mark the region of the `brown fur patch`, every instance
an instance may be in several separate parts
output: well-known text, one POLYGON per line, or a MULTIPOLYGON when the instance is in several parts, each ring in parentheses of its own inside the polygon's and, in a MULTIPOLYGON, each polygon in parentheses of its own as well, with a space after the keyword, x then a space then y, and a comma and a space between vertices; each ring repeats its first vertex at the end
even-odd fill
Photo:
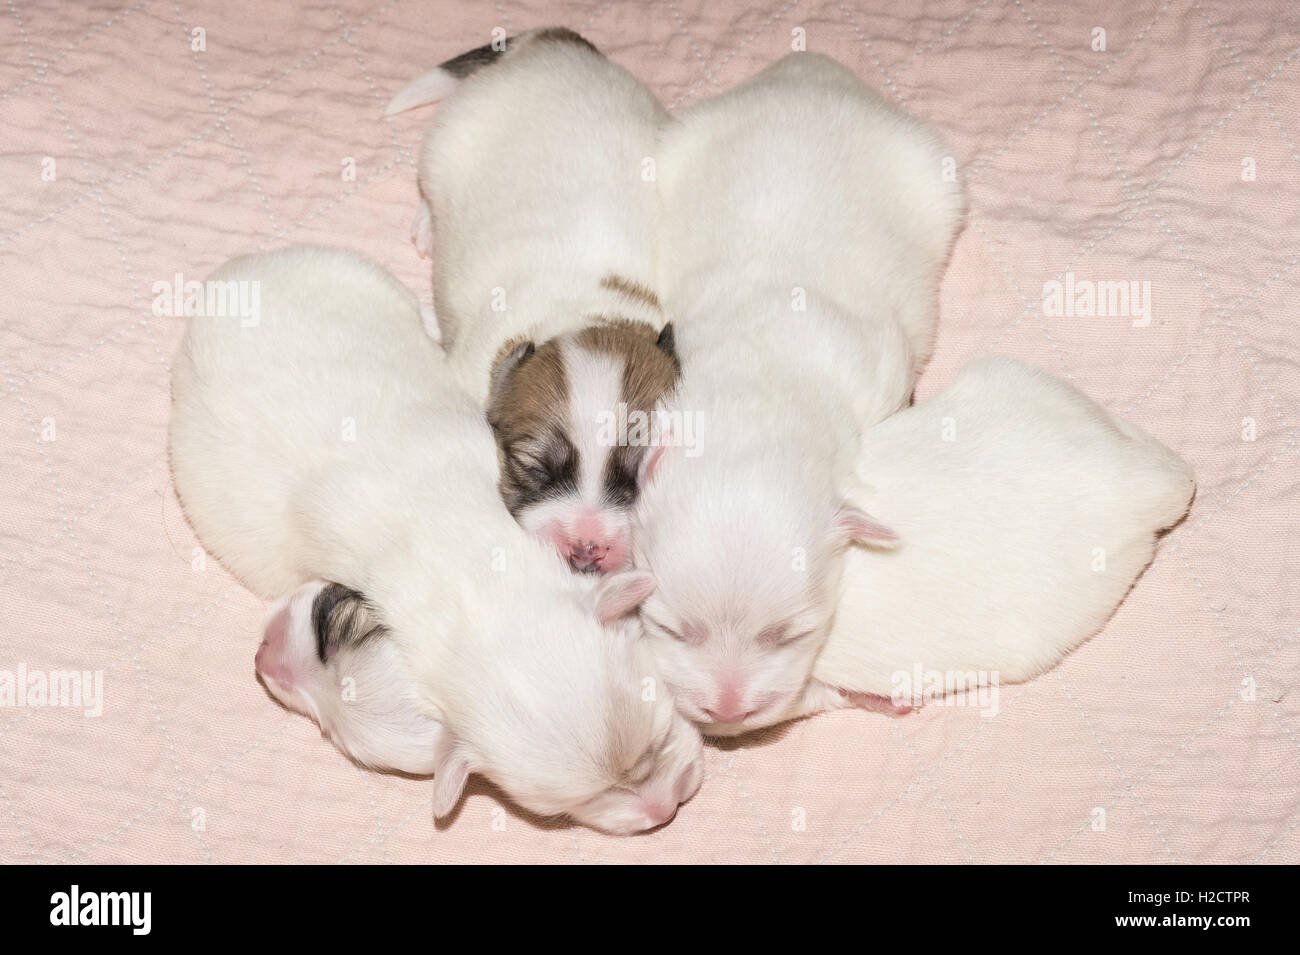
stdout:
POLYGON ((646 323, 613 318, 584 329, 575 336, 576 344, 590 351, 621 356, 624 364, 622 386, 623 398, 631 409, 651 412, 658 400, 675 388, 678 375, 677 363, 654 343, 659 333, 646 323))
MULTIPOLYGON (((493 429, 498 451, 499 473, 499 491, 510 513, 535 500, 538 492, 536 484, 511 451, 525 448, 527 460, 547 459, 562 452, 559 444, 568 410, 568 381, 559 345, 555 339, 536 347, 532 355, 515 368, 491 399, 487 409, 487 418, 493 429)), ((521 342, 516 340, 507 343, 498 355, 493 367, 494 379, 500 365, 521 342)))
MULTIPOLYGON (((558 342, 553 339, 537 347, 532 356, 515 369, 487 410, 489 422, 494 428, 502 426, 513 432, 522 428, 534 430, 543 423, 554 419, 556 412, 564 415, 568 406, 568 382, 558 342)), ((520 343, 516 341, 507 344, 494 364, 494 369, 520 343)))
POLYGON ((616 292, 636 301, 640 302, 657 310, 661 310, 661 303, 656 293, 651 289, 639 283, 622 276, 612 273, 603 277, 600 283, 603 288, 616 292))

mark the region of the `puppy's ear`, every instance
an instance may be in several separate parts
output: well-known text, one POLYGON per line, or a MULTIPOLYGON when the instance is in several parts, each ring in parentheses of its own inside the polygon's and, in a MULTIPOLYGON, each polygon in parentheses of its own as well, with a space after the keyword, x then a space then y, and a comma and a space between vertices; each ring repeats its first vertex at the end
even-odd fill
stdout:
POLYGON ((639 468, 638 486, 644 487, 654 482, 664 455, 668 445, 660 444, 648 448, 642 458, 639 468))
POLYGON ((494 365, 491 374, 488 400, 489 420, 493 420, 493 410, 503 397, 514 372, 530 359, 536 350, 533 342, 529 340, 517 344, 507 353, 499 358, 494 365))
POLYGON ((863 510, 851 504, 843 503, 838 510, 833 521, 832 533, 846 544, 851 543, 890 547, 898 543, 899 537, 896 532, 863 510))
POLYGON ((668 322, 663 327, 656 340, 656 346, 667 356, 671 359, 678 373, 680 374, 680 361, 676 348, 674 327, 672 322, 668 322))
MULTIPOLYGON (((645 451, 638 466, 638 487, 644 487, 653 483, 658 473, 666 451, 674 443, 674 434, 671 424, 656 430, 653 436, 653 442, 645 451)), ((662 404, 656 406, 656 419, 661 418, 662 404)))
POLYGON ((435 816, 440 818, 451 812, 459 802, 473 767, 468 748, 461 743, 444 727, 435 745, 434 766, 434 785, 433 808, 435 816))
POLYGON ((602 624, 609 624, 634 612, 655 589, 656 581, 650 572, 635 570, 626 570, 609 576, 600 581, 589 597, 594 614, 602 624))

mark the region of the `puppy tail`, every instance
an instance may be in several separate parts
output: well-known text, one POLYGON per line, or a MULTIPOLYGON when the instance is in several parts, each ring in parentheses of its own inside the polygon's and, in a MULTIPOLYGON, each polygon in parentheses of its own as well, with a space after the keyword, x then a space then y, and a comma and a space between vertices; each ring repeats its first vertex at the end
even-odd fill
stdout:
POLYGON ((448 96, 462 80, 478 70, 495 62, 507 53, 535 42, 551 42, 572 44, 599 53, 596 47, 576 32, 563 27, 547 27, 524 32, 514 37, 507 37, 467 51, 444 62, 434 69, 415 79, 395 95, 386 108, 384 116, 389 116, 440 101, 448 96))

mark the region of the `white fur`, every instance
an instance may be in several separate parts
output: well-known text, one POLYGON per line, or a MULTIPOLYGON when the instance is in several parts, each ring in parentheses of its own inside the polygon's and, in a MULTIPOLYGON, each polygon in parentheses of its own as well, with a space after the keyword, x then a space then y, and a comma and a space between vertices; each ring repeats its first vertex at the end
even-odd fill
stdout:
POLYGON ((205 545, 254 591, 268 598, 288 593, 271 615, 286 611, 297 664, 311 661, 305 610, 325 579, 365 593, 391 633, 378 648, 368 646, 310 674, 310 682, 276 695, 317 718, 344 750, 373 766, 437 773, 435 805, 440 814, 452 809, 469 772, 482 772, 528 809, 545 814, 565 813, 599 828, 628 833, 662 822, 699 784, 699 739, 663 693, 645 703, 642 689, 655 673, 631 620, 603 629, 595 618, 626 612, 647 590, 642 574, 615 575, 593 589, 511 520, 494 492, 495 452, 488 428, 473 400, 448 386, 438 348, 422 333, 419 302, 391 276, 365 260, 334 249, 297 248, 231 261, 212 278, 260 282, 261 317, 253 328, 225 318, 193 318, 174 366, 171 446, 174 480, 187 514, 205 545), (351 675, 361 704, 339 701, 339 680, 351 675), (629 765, 611 765, 605 757, 612 751, 627 756, 629 765), (633 783, 623 774, 639 759, 633 783))
POLYGON ((1009 359, 989 357, 970 362, 943 394, 888 419, 868 433, 861 454, 862 504, 898 530, 901 544, 891 552, 854 551, 848 558, 836 624, 814 670, 817 680, 832 687, 888 696, 908 686, 917 668, 947 674, 983 671, 1006 683, 1025 681, 1058 662, 1063 655, 1101 627, 1152 558, 1157 532, 1183 518, 1195 488, 1191 470, 1174 453, 1129 423, 1106 412, 1064 382, 1009 359))
MULTIPOLYGON (((664 133, 657 172, 666 208, 660 243, 660 286, 668 304, 702 313, 695 303, 702 294, 713 298, 743 290, 771 296, 791 324, 816 317, 818 308, 811 300, 805 313, 791 308, 792 291, 799 288, 845 313, 859 334, 869 326, 894 323, 902 329, 914 368, 919 370, 933 350, 939 281, 964 213, 965 199, 960 181, 946 178, 947 149, 932 129, 891 106, 844 67, 819 54, 791 54, 737 88, 685 111, 664 133)), ((875 399, 888 414, 891 396, 880 394, 875 399)), ((694 338, 694 325, 679 329, 694 338)))
POLYGON ((671 445, 641 499, 636 562, 655 573, 659 586, 643 608, 661 667, 684 712, 721 734, 773 723, 800 696, 829 627, 844 550, 852 539, 887 541, 889 533, 846 505, 862 430, 901 408, 909 397, 915 370, 930 353, 939 277, 963 211, 960 187, 942 179, 942 149, 930 131, 896 112, 837 63, 809 53, 787 57, 739 88, 685 112, 664 134, 658 170, 665 207, 660 285, 676 327, 683 369, 676 410, 700 417, 704 435, 696 458, 671 445), (776 647, 758 636, 782 620, 797 638, 776 647), (672 637, 687 627, 703 632, 696 642, 672 637), (717 726, 708 711, 741 718, 717 726))
POLYGON ((492 365, 506 341, 523 337, 539 343, 590 324, 589 315, 627 309, 618 294, 600 287, 600 279, 612 273, 653 288, 655 274, 654 241, 659 212, 655 184, 642 176, 646 160, 653 160, 657 130, 667 115, 648 89, 625 70, 587 48, 564 42, 527 42, 525 36, 504 57, 468 76, 438 108, 419 159, 419 185, 432 217, 434 300, 453 371, 471 393, 485 399, 492 365))
MULTIPOLYGON (((615 409, 622 398, 622 382, 625 362, 623 356, 593 352, 577 347, 573 342, 566 342, 562 349, 566 371, 569 381, 569 419, 575 422, 599 422, 601 415, 615 409)), ((590 495, 583 503, 596 508, 599 503, 598 496, 603 484, 602 476, 608 450, 600 445, 598 429, 578 429, 572 437, 580 462, 578 484, 582 494, 590 495)))

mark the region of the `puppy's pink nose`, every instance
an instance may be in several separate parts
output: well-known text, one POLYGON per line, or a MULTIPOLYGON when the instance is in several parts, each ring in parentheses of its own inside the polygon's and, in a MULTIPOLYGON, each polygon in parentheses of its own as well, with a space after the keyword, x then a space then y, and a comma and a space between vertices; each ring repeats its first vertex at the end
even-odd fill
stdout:
POLYGON ((268 629, 266 638, 261 643, 255 657, 255 671, 265 679, 273 680, 283 686, 288 687, 293 685, 293 672, 285 658, 283 642, 283 627, 277 627, 274 623, 268 629))
POLYGON ((643 800, 643 810, 653 826, 662 825, 673 818, 677 810, 677 805, 668 802, 643 800))
POLYGON ((580 571, 598 571, 603 560, 608 552, 608 548, 605 544, 592 541, 577 541, 570 545, 569 556, 569 561, 573 569, 580 571))
POLYGON ((745 706, 740 678, 733 674, 723 674, 718 677, 717 698, 712 707, 705 707, 705 713, 714 721, 720 723, 739 723, 752 713, 745 706))
POLYGON ((739 703, 726 707, 721 706, 711 709, 707 708, 703 711, 714 722, 727 724, 738 723, 742 722, 756 711, 743 709, 739 703))
POLYGON ((255 671, 264 678, 274 680, 279 683, 286 685, 290 682, 288 669, 283 662, 277 648, 272 646, 268 640, 264 640, 259 647, 255 657, 255 671))

